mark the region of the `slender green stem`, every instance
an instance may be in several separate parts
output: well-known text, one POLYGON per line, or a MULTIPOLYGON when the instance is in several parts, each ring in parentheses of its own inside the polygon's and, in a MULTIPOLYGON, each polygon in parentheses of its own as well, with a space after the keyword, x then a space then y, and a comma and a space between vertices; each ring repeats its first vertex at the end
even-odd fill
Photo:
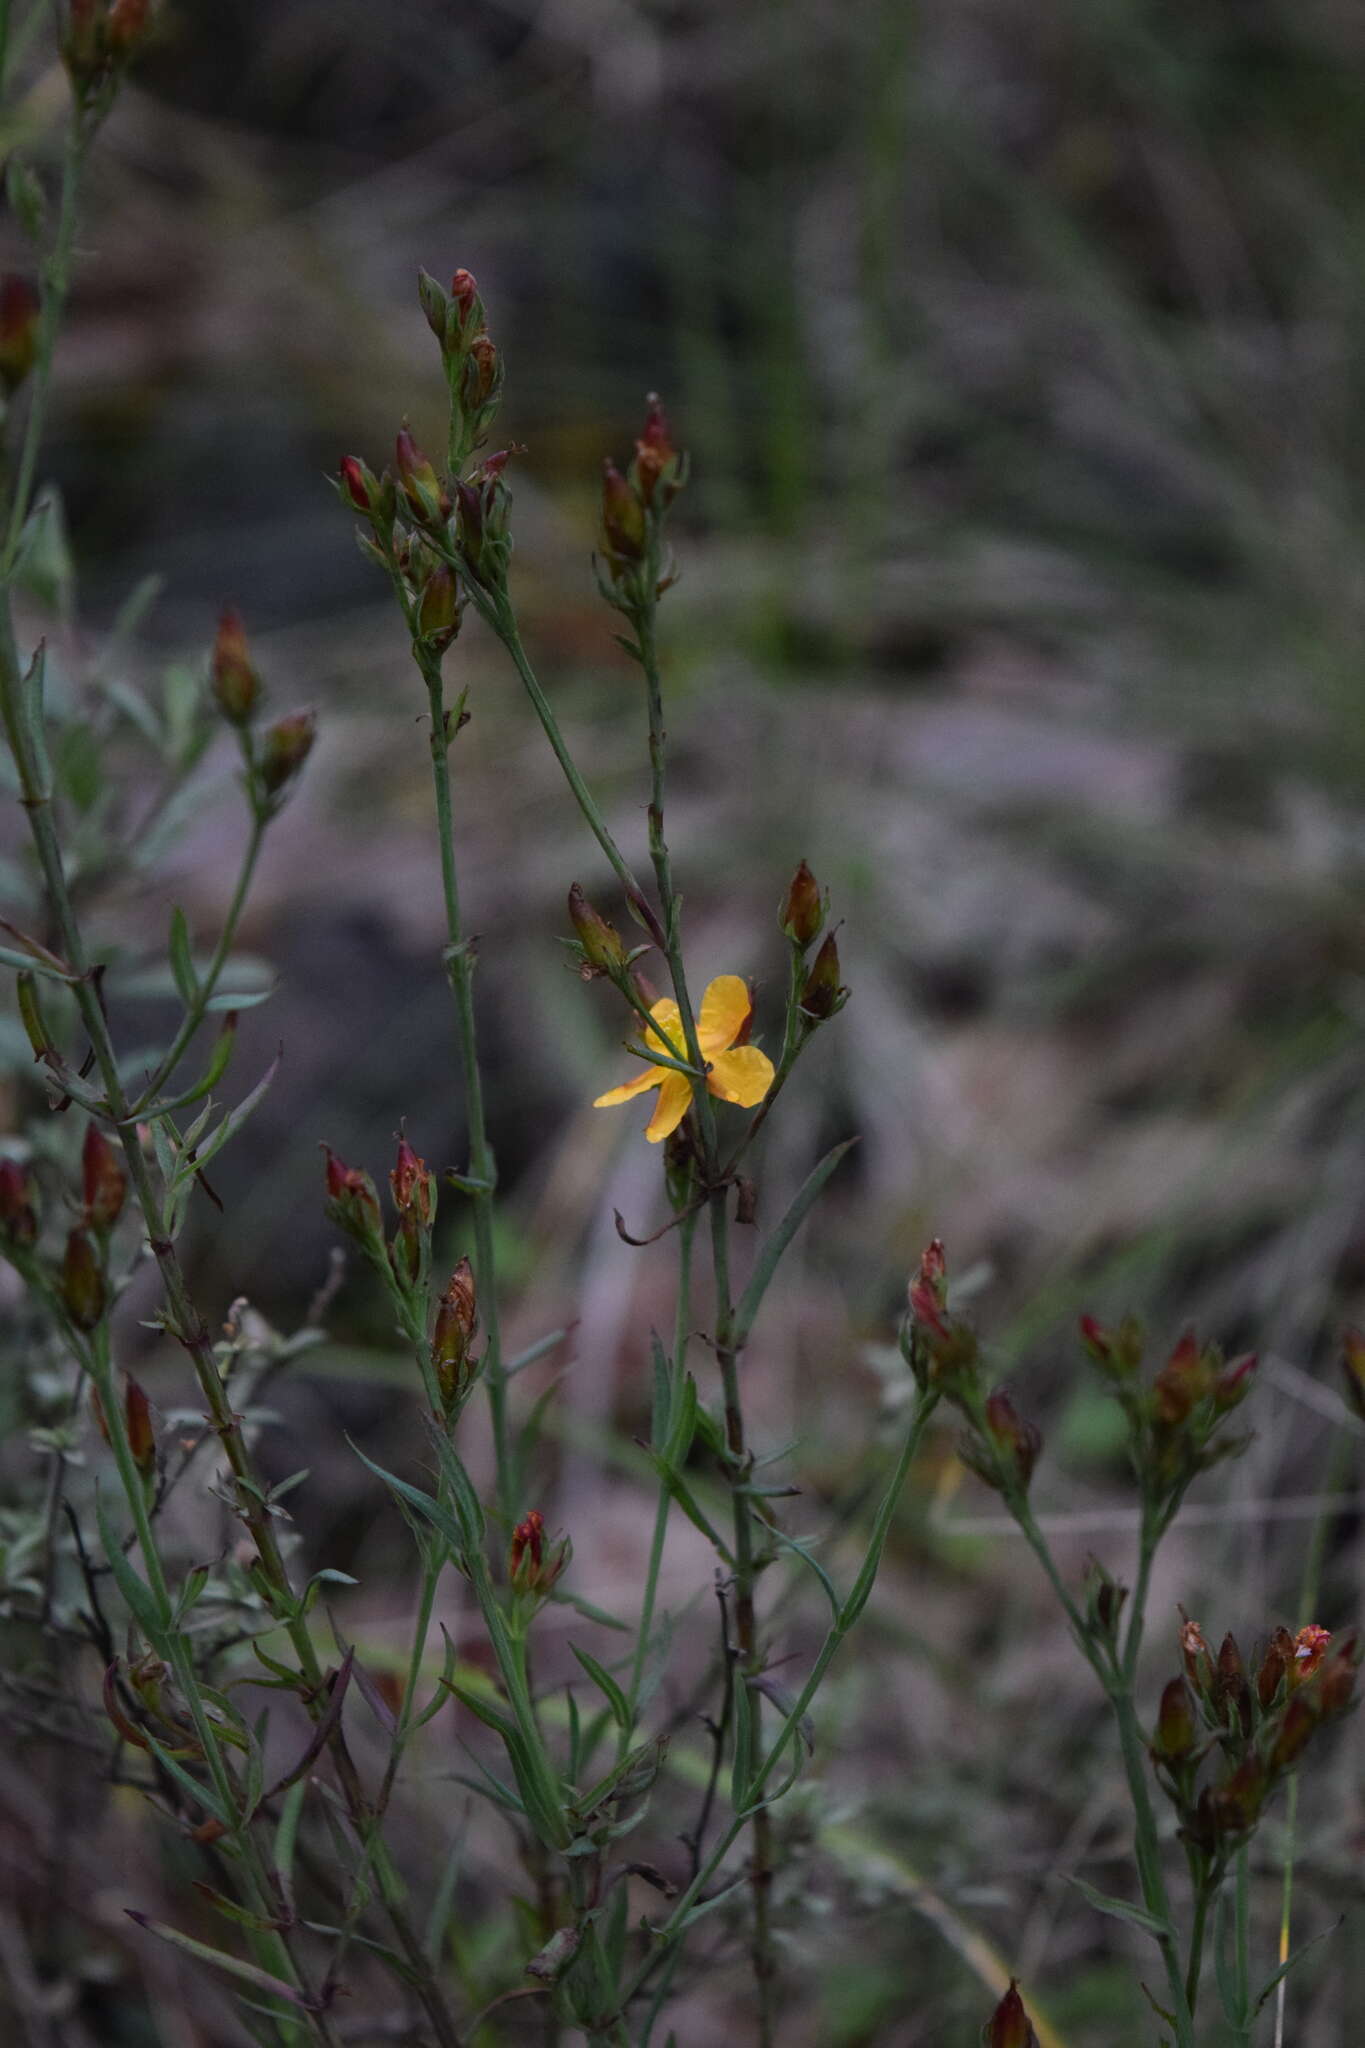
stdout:
POLYGON ((1167 1885, 1163 1872, 1159 1833, 1148 1780, 1147 1756, 1137 1716, 1133 1690, 1152 1560, 1159 1531, 1149 1515, 1144 1515, 1138 1576, 1123 1654, 1109 1668, 1092 1641, 1078 1607, 1062 1581, 1051 1550, 1021 1489, 1007 1496, 1010 1509, 1043 1568, 1078 1645, 1108 1695, 1115 1716, 1135 1823, 1135 1859, 1145 1908, 1158 1925, 1155 1935, 1167 1975, 1178 2048, 1195 2048, 1192 2017, 1167 1885))
MULTIPOLYGON (((1284 1834, 1285 1844, 1277 1963, 1280 1968, 1287 1964, 1291 1950, 1299 1776, 1293 1772, 1288 1780, 1284 1834)), ((1324 1505, 1315 1519, 1301 1579, 1296 1623, 1303 1627, 1314 1620, 1333 1509, 1324 1505)), ((1334 1434, 1322 1488, 1324 1500, 1330 1501, 1341 1489, 1354 1452, 1353 1439, 1340 1428, 1334 1434)), ((1284 2048, 1288 1979, 1282 1976, 1276 1990, 1274 2048, 1284 2048)))
POLYGON ((1194 1914, 1191 1929, 1185 1977, 1186 1998, 1192 2018, 1197 2010, 1201 1971, 1204 1938, 1208 1910, 1215 1888, 1203 1883, 1196 1885, 1194 1895, 1194 1914))
POLYGON ((1188 2003, 1169 1895, 1162 1867, 1160 1840, 1147 1776, 1147 1756, 1131 1693, 1121 1686, 1111 1694, 1135 1822, 1135 1858, 1145 1907, 1161 1929, 1154 1937, 1161 1952, 1171 1998, 1178 2048, 1195 2048, 1192 2014, 1188 2003))
MULTIPOLYGON (((735 1572, 735 1612, 739 1657, 734 1684, 745 1687, 761 1670, 755 1600, 754 1501, 743 1489, 752 1465, 746 1442, 733 1324, 734 1316, 728 1265, 728 1201, 723 1188, 710 1199, 713 1265, 716 1290, 716 1353, 721 1376, 727 1449, 726 1474, 731 1489, 735 1572)), ((751 1958, 759 2005, 759 2041, 766 2048, 773 2041, 773 1957, 770 1905, 773 1871, 771 1818, 765 1805, 753 1812, 753 1852, 750 1869, 753 1927, 751 1958)), ((756 1778, 762 1751, 761 1693, 751 1688, 749 1712, 741 1723, 748 1729, 748 1753, 743 1763, 746 1784, 756 1778)))
POLYGON ((189 1006, 171 1044, 128 1113, 135 1118, 143 1115, 172 1074, 203 1023, 229 955, 254 876, 268 820, 258 809, 253 812, 252 824, 237 881, 212 957, 202 977, 193 1003, 189 1006))
MULTIPOLYGON (((651 1635, 658 1583, 673 1496, 666 1481, 661 1478, 628 1690, 629 1725, 621 1731, 620 1754, 626 1752, 637 1717, 638 1702, 651 1635)), ((676 1380, 684 1371, 690 1321, 692 1252, 698 1214, 694 1211, 684 1215, 678 1226, 679 1274, 671 1368, 676 1380)))
POLYGON ((1250 1974, 1250 1860, 1249 1845, 1243 1842, 1235 1853, 1234 1906, 1234 1947, 1233 1962, 1234 1992, 1238 2015, 1237 2036, 1240 2041, 1250 2042, 1252 2028, 1250 1974))
POLYGON ((667 953, 667 937, 662 924, 608 828, 600 810, 576 766, 552 708, 534 672, 522 642, 511 606, 505 598, 495 606, 480 605, 512 660, 581 813, 620 882, 630 904, 661 951, 667 953))
POLYGON ((475 954, 463 927, 454 846, 449 758, 450 744, 439 656, 429 656, 416 639, 413 644, 428 690, 431 726, 430 745, 442 884, 447 930, 446 967, 456 1007, 471 1179, 477 1184, 470 1196, 473 1211, 476 1283, 485 1341, 483 1368, 493 1430, 498 1508, 509 1527, 516 1519, 515 1474, 509 1435, 505 1366, 502 1358, 494 1232, 496 1166, 487 1128, 473 991, 475 954))
POLYGON ((853 1588, 829 1630, 806 1681, 747 1788, 748 1806, 731 1820, 717 1844, 675 1904, 667 1921, 654 1931, 654 1943, 627 1988, 623 2001, 624 2010, 680 1939, 687 1916, 711 1882, 746 1825, 803 1722, 833 1660, 867 1604, 877 1576, 900 1494, 939 1398, 932 1393, 919 1399, 893 1473, 881 1500, 861 1566, 853 1588))

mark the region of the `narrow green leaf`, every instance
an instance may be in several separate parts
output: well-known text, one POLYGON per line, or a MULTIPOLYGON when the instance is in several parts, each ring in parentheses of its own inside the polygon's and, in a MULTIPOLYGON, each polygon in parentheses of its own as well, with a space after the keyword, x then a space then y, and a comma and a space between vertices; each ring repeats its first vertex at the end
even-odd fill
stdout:
POLYGON ((417 1488, 391 1474, 372 1460, 348 1438, 352 1449, 363 1464, 386 1485, 398 1503, 415 1511, 418 1516, 432 1525, 443 1538, 453 1554, 460 1554, 464 1546, 464 1537, 454 1518, 435 1500, 417 1488))
POLYGON ((735 1324, 737 1346, 747 1340, 762 1301, 780 1260, 826 1184, 841 1161, 858 1141, 856 1137, 837 1143, 815 1167, 802 1185, 785 1214, 762 1248, 736 1311, 735 1324))
POLYGON ((624 1691, 599 1662, 576 1644, 570 1643, 569 1647, 582 1668, 607 1700, 618 1726, 624 1730, 629 1727, 631 1719, 630 1709, 624 1691))
POLYGON ((818 1579, 828 1599, 835 1624, 839 1624, 842 1608, 841 1597, 829 1573, 809 1548, 806 1540, 789 1536, 774 1523, 769 1523, 768 1531, 781 1545, 799 1558, 818 1579))
POLYGON ((199 1962, 222 1970, 261 1991, 276 1997, 297 2008, 307 2009, 305 2000, 299 1991, 257 1966, 237 1957, 219 1951, 133 1909, 125 1909, 129 1918, 140 1926, 199 1962))
POLYGON ((168 957, 176 988, 186 1009, 192 1009, 198 1000, 199 984, 193 963, 188 925, 183 908, 176 906, 172 908, 168 944, 168 957))
POLYGON ((1344 1915, 1295 1949, 1264 1983, 1255 1999, 1253 2011, 1258 2012, 1262 2010, 1280 1983, 1311 1950, 1337 1933, 1345 1923, 1344 1915))
POLYGON ((164 1655, 166 1632, 170 1625, 170 1615, 163 1612, 150 1586, 134 1569, 108 1519, 100 1489, 97 1484, 95 1492, 95 1511, 97 1526, 109 1566, 119 1590, 135 1619, 152 1646, 164 1655))
POLYGON ((1096 1910, 1108 1916, 1125 1921, 1158 1939, 1167 1932, 1161 1921, 1137 1904, 1103 1893, 1075 1874, 1066 1874, 1066 1881, 1079 1891, 1096 1910))
POLYGON ((222 1121, 214 1132, 198 1146, 194 1159, 183 1161, 178 1171, 178 1183, 182 1185, 192 1180, 240 1130, 258 1106, 271 1085, 279 1068, 281 1055, 277 1054, 258 1084, 222 1121))
POLYGON ((443 1678, 438 1683, 458 1701, 469 1709, 478 1719, 495 1732, 506 1742, 515 1735, 515 1724, 493 1704, 487 1695, 457 1680, 443 1678))

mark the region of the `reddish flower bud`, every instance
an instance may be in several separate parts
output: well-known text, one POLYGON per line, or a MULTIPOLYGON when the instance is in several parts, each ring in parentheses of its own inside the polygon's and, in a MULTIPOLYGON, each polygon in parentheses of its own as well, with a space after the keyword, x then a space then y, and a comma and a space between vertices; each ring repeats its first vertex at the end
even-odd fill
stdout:
POLYGON ((235 608, 227 607, 221 614, 212 656, 211 676, 213 693, 223 715, 233 725, 240 727, 247 725, 261 693, 260 679, 250 660, 242 620, 235 608))
POLYGON ((106 0, 68 0, 65 32, 62 39, 62 56, 73 82, 79 87, 86 87, 94 81, 102 67, 105 47, 106 0))
POLYGON ((1253 1828, 1259 1818, 1269 1786, 1267 1767, 1254 1752, 1244 1757, 1227 1780, 1213 1789, 1213 1807, 1215 1822, 1220 1835, 1241 1835, 1253 1828))
POLYGON ((6 274, 0 281, 0 381, 7 392, 13 392, 27 377, 36 358, 41 314, 40 302, 36 291, 27 278, 14 274, 6 274))
POLYGON ((149 25, 151 12, 149 0, 111 0, 106 30, 106 42, 111 58, 117 63, 127 62, 145 36, 149 25))
POLYGON ((908 1291, 909 1309, 915 1321, 938 1336, 946 1333, 947 1326, 944 1316, 948 1294, 945 1251, 941 1241, 935 1238, 922 1254, 919 1271, 912 1279, 908 1291))
POLYGON ((1090 1358, 1116 1382, 1127 1382, 1135 1377, 1141 1365, 1144 1346, 1144 1337, 1141 1325, 1133 1315, 1125 1316, 1116 1329, 1110 1329, 1100 1324, 1093 1316, 1083 1314, 1078 1322, 1083 1344, 1090 1358))
POLYGON ((632 479, 644 504, 650 506, 658 499, 663 508, 669 504, 680 486, 683 465, 673 444, 668 420, 657 394, 650 393, 647 401, 648 411, 642 435, 636 442, 632 479))
POLYGON ((825 938, 804 978, 799 999, 801 1011, 808 1017, 818 1022, 828 1021, 844 1007, 850 992, 840 982, 840 962, 835 933, 831 931, 825 938))
POLYGON ((514 1580, 528 1557, 531 1569, 538 1568, 542 1561, 544 1545, 544 1524, 542 1514, 537 1510, 532 1510, 514 1529, 508 1560, 509 1576, 514 1580))
POLYGON ((1277 1772, 1285 1770, 1295 1762, 1315 1731, 1319 1717, 1319 1703, 1311 1692, 1299 1692, 1289 1700, 1270 1754, 1271 1768, 1277 1772))
POLYGON ((128 1180, 122 1161, 96 1124, 92 1122, 87 1129, 82 1151, 82 1187, 86 1224, 98 1231, 107 1231, 117 1222, 126 1198, 128 1180))
POLYGON ((477 1298, 474 1278, 469 1259, 465 1256, 456 1268, 440 1301, 432 1343, 432 1362, 447 1415, 457 1406, 467 1392, 477 1372, 477 1362, 471 1357, 471 1345, 477 1326, 477 1298))
POLYGON ((1221 1416, 1232 1411, 1249 1393, 1258 1362, 1256 1354, 1247 1354, 1234 1361, 1219 1374, 1213 1385, 1212 1394, 1215 1411, 1221 1416))
POLYGON ((825 920, 825 905, 822 891, 806 862, 802 860, 794 874, 779 910, 779 926, 786 937, 805 950, 818 937, 825 920))
POLYGON ((1198 1402, 1212 1390, 1213 1368, 1207 1354, 1201 1351, 1193 1331, 1186 1331, 1153 1382, 1152 1397, 1153 1414, 1159 1422, 1173 1428, 1184 1422, 1198 1402))
POLYGON ((392 481, 386 473, 387 482, 376 477, 362 460, 353 456, 345 456, 339 466, 339 487, 344 500, 356 511, 368 519, 385 523, 392 519, 392 481))
POLYGON ((1280 1627, 1273 1634, 1262 1659, 1257 1676, 1256 1688, 1258 1701, 1263 1711, 1271 1708, 1283 1682, 1290 1671, 1294 1655, 1294 1640, 1287 1629, 1280 1627))
POLYGON ((1188 1689, 1183 1678, 1177 1676, 1168 1683, 1162 1693, 1152 1754, 1161 1761, 1171 1763, 1186 1759, 1195 1747, 1197 1731, 1193 1708, 1188 1689))
POLYGON ((602 518, 603 551, 614 577, 619 577, 627 567, 643 561, 646 549, 646 520, 644 507, 636 493, 609 457, 603 463, 602 518))
POLYGON ((1249 1730, 1251 1719, 1250 1689, 1242 1655, 1233 1635, 1229 1632, 1223 1640, 1218 1656, 1213 1689, 1213 1703, 1218 1710, 1230 1709, 1245 1730, 1249 1730))
POLYGON ((96 1247, 84 1228, 76 1228, 69 1234, 60 1277, 61 1296, 69 1318, 76 1328, 87 1333, 97 1328, 105 1312, 106 1298, 105 1281, 96 1247))
POLYGON ((312 748, 316 734, 316 717, 312 711, 296 711, 275 722, 265 731, 259 765, 260 781, 268 797, 275 798, 282 795, 299 774, 312 748))
POLYGON ((996 2008, 983 2036, 983 2048, 1039 2048, 1038 2038, 1018 1991, 1016 1980, 1011 1979, 1009 1989, 996 2008))
POLYGON ((471 322, 476 316, 481 322, 483 317, 482 303, 475 278, 467 269, 459 268, 452 276, 449 296, 458 308, 465 322, 471 322))
POLYGON ((324 1143, 325 1163, 326 1209, 328 1216, 356 1241, 370 1246, 382 1238, 382 1220, 377 1196, 371 1177, 362 1170, 348 1167, 324 1143))
POLYGON ((452 643, 458 633, 461 617, 456 577, 448 565, 441 561, 432 570, 423 584, 417 610, 417 624, 420 637, 442 651, 452 643))
POLYGON ((417 445, 405 421, 395 442, 395 458, 400 483, 414 516, 422 523, 437 524, 449 515, 450 505, 443 492, 434 467, 417 445))
POLYGON ((995 1389, 987 1398, 985 1405, 986 1427, 994 1449, 1005 1463, 1012 1466, 1020 1485, 1027 1490, 1042 1444, 1042 1437, 1036 1426, 1021 1419, 1004 1389, 995 1389))
POLYGON ((588 900, 579 884, 571 885, 568 897, 568 911, 576 933, 582 956, 582 978, 587 981, 602 975, 619 976, 625 972, 627 963, 626 949, 614 927, 588 900))
POLYGON ((1332 1637, 1330 1630, 1311 1623, 1299 1630, 1294 1640, 1292 1664, 1290 1679, 1291 1687, 1296 1688, 1318 1670, 1332 1637))
POLYGON ((480 333, 470 342, 462 380, 462 394, 467 411, 473 413, 487 410, 497 398, 503 379, 503 367, 497 347, 486 333, 480 333))
POLYGON ((1341 1639, 1331 1657, 1321 1667, 1315 1687, 1322 1718, 1330 1719, 1345 1711, 1352 1701, 1362 1646, 1354 1631, 1341 1639))
POLYGON ((35 1187, 28 1169, 18 1161, 8 1158, 0 1160, 0 1239, 14 1249, 26 1249, 35 1243, 37 1235, 37 1217, 35 1187))
POLYGON ((1350 1326, 1342 1334, 1342 1363, 1347 1399, 1359 1418, 1365 1422, 1365 1335, 1350 1326))
POLYGON ((1129 1590, 1116 1580, 1094 1556, 1087 1559, 1085 1577, 1087 1612, 1093 1628, 1101 1635, 1111 1641, 1115 1639, 1122 1610, 1129 1590))
POLYGON ((132 1456, 141 1474, 146 1478, 156 1470, 156 1442, 150 1407, 145 1391, 135 1379, 127 1375, 124 1386, 125 1426, 132 1456))
POLYGON ((1180 1631, 1180 1644, 1186 1675, 1197 1696, 1206 1703, 1212 1700, 1215 1677, 1215 1668, 1210 1648, 1199 1624, 1185 1616, 1182 1609, 1182 1625, 1180 1631))
POLYGON ((390 1174, 390 1182, 395 1207, 400 1215, 413 1214, 422 1228, 430 1227, 434 1216, 436 1201, 436 1182, 434 1177, 403 1135, 399 1139, 396 1163, 390 1174))
POLYGON ((508 1576, 514 1593, 542 1600, 547 1596, 566 1567, 571 1555, 571 1545, 566 1537, 546 1540, 543 1517, 538 1510, 532 1510, 514 1529, 508 1557, 508 1576))

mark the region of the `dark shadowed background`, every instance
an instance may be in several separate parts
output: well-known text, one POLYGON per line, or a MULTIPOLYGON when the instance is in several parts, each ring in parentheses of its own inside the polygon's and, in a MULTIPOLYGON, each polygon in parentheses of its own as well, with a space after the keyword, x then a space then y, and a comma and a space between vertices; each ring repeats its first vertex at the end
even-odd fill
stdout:
MULTIPOLYGON (((63 493, 91 636, 148 572, 166 579, 130 663, 203 662, 219 606, 239 604, 275 703, 316 705, 322 733, 303 788, 269 845, 243 943, 279 966, 281 993, 244 1023, 243 1075, 285 1045, 273 1096, 215 1177, 227 1214, 199 1218, 193 1259, 216 1314, 239 1292, 290 1328, 328 1273, 317 1141, 380 1173, 399 1122, 435 1166, 463 1162, 419 689, 385 593, 326 482, 344 452, 384 461, 401 417, 440 446, 440 363, 413 293, 416 266, 476 273, 508 371, 500 436, 516 440, 514 596, 577 754, 632 859, 645 849, 643 703, 590 574, 600 457, 624 454, 656 387, 695 466, 674 534, 683 576, 663 608, 674 776, 669 835, 685 892, 694 972, 755 975, 771 1040, 784 968, 774 909, 800 856, 831 889, 851 998, 775 1116, 761 1180, 768 1217, 834 1138, 861 1133, 746 1358, 759 1430, 774 1449, 796 1437, 793 1532, 861 1512, 865 1450, 899 1384, 891 1346, 909 1267, 937 1232, 1048 1446, 1035 1490, 1074 1573, 1090 1549, 1125 1567, 1131 1499, 1110 1411, 1078 1361, 1076 1311, 1137 1309, 1164 1345, 1187 1323, 1264 1359, 1252 1452, 1199 1487, 1152 1606, 1150 1697, 1173 1668, 1175 1603, 1248 1641, 1289 1620, 1333 1445, 1352 1427, 1336 1396, 1336 1331, 1365 1308, 1364 717, 1365 15, 1347 0, 1055 0, 689 0, 231 1, 173 5, 100 146, 45 462, 63 493)), ((1127 1812, 1106 1716, 1033 1571, 944 1433, 917 1475, 862 1645, 833 1681, 840 1733, 783 1814, 803 1906, 789 2048, 969 2042, 991 2003, 975 1973, 983 1940, 1035 1986, 1058 2048, 1138 2048, 1152 2033, 1135 1986, 1147 1955, 1063 1882, 1123 1883, 1127 1812)), ((623 1070, 621 1016, 566 969, 564 895, 575 879, 625 920, 500 649, 471 622, 446 664, 474 714, 456 752, 457 818, 500 1165, 514 1344, 579 1319, 545 1436, 545 1510, 573 1533, 579 1589, 606 1604, 633 1579, 653 1503, 628 1455, 603 1483, 605 1431, 628 1448, 645 1415, 648 1329, 669 1314, 672 1257, 619 1242, 612 1208, 641 1236, 665 1214, 643 1116, 587 1107, 623 1070)), ((401 1459, 411 1426, 381 1305, 353 1272, 309 1372, 271 1395, 286 1421, 267 1457, 314 1468, 297 1513, 316 1555, 362 1576, 351 1625, 398 1640, 406 1597, 391 1521, 343 1442, 349 1428, 401 1459)), ((1361 1734, 1349 1726, 1304 1792, 1297 1933, 1350 1919, 1290 2003, 1295 2048, 1355 2044, 1364 1989, 1361 1734)), ((107 904, 109 931, 157 942, 172 900, 208 931, 231 886, 242 821, 226 753, 157 894, 107 904)), ((1360 1598, 1359 1447, 1336 1459, 1320 1619, 1344 1627, 1360 1598)), ((679 2042, 720 2042, 743 1981, 719 1971, 687 1994, 679 2042)), ((679 1535, 666 1594, 709 1630, 709 1563, 679 1535)), ((31 150, 57 149, 63 85, 37 75, 22 115, 31 150)), ((1271 1968, 1277 1833, 1257 1838, 1265 1969, 1271 1968)), ((803 1658, 820 1628, 803 1595, 782 1626, 803 1658)))

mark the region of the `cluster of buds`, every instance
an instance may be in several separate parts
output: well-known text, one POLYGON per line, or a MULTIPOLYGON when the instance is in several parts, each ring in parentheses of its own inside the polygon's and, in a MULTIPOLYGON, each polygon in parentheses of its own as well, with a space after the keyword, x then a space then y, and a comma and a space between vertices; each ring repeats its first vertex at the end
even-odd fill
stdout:
POLYGON ((1351 1703, 1362 1649, 1354 1633, 1335 1642, 1328 1630, 1311 1624, 1294 1635, 1280 1626, 1249 1669, 1233 1635, 1226 1635, 1215 1658, 1198 1624, 1184 1617, 1180 1633, 1183 1672, 1164 1687, 1150 1749, 1158 1779, 1180 1816, 1182 1837, 1210 1871, 1220 1871, 1230 1850, 1246 1839, 1260 1819, 1268 1799, 1318 1730, 1344 1713, 1351 1703), (1200 1782, 1205 1762, 1213 1760, 1213 1776, 1200 1782))
POLYGON ((0 1246, 7 1252, 26 1252, 35 1244, 38 1233, 38 1210, 36 1185, 29 1167, 12 1158, 0 1159, 0 1246))
POLYGON ((259 750, 252 746, 251 723, 263 700, 263 686, 249 650, 242 619, 236 610, 227 606, 220 616, 210 661, 210 688, 221 715, 239 734, 247 767, 247 786, 253 802, 265 816, 273 815, 284 801, 311 751, 316 731, 315 714, 304 709, 290 713, 266 727, 260 736, 259 750))
POLYGON ((792 877, 778 910, 779 927, 792 949, 799 980, 797 999, 799 1017, 808 1029, 827 1021, 843 1008, 851 992, 842 983, 835 931, 828 932, 813 961, 806 965, 804 957, 826 926, 828 899, 806 862, 802 859, 792 877))
POLYGON ((423 311, 440 346, 451 400, 455 431, 453 436, 458 468, 480 444, 498 411, 504 376, 502 357, 488 332, 485 311, 474 277, 464 268, 455 271, 448 291, 429 273, 419 270, 418 291, 423 311))
POLYGON ((544 1603, 573 1556, 571 1541, 566 1535, 547 1540, 542 1513, 532 1509, 514 1528, 507 1559, 507 1576, 515 1603, 526 1617, 544 1603))
POLYGON ((152 12, 150 0, 67 0, 61 43, 62 57, 79 104, 83 107, 106 106, 119 77, 147 36, 152 12))
POLYGON ((462 1257, 439 1301, 431 1347, 431 1359, 446 1421, 451 1420, 460 1410, 476 1379, 481 1361, 473 1355, 472 1345, 478 1322, 476 1286, 469 1258, 462 1257))
POLYGON ((1018 1991, 1016 1980, 1012 1979, 1005 1995, 1000 2001, 982 2033, 982 2048, 1039 2048, 1038 2037, 1018 1991))
POLYGON ((663 528, 668 510, 687 477, 687 460, 673 445, 670 426, 658 395, 649 394, 644 429, 635 444, 635 455, 624 475, 610 458, 604 460, 601 502, 600 553, 608 574, 598 573, 599 589, 610 604, 631 618, 649 609, 676 578, 664 555, 663 528))
POLYGON ((372 1178, 362 1169, 348 1167, 327 1145, 322 1146, 325 1156, 326 1213, 394 1287, 410 1308, 425 1304, 430 1268, 431 1239, 436 1210, 436 1179, 402 1134, 389 1182, 397 1226, 391 1241, 386 1241, 379 1198, 372 1178))
POLYGON ((25 277, 10 272, 0 279, 0 383, 6 396, 10 396, 29 375, 37 356, 41 315, 40 299, 32 283, 25 277))
POLYGON ((908 1288, 908 1316, 902 1330, 901 1349, 923 1394, 936 1393, 951 1402, 964 1417, 968 1428, 958 1447, 962 1461, 1009 1500, 1026 1495, 1043 1442, 1037 1426, 1021 1418, 1009 1394, 1002 1388, 986 1391, 978 1338, 968 1322, 950 1312, 946 1259, 942 1243, 935 1238, 926 1249, 908 1288))
MULTIPOLYGON (((144 1481, 149 1483, 154 1479, 157 1465, 157 1444, 148 1398, 140 1384, 128 1374, 123 1377, 123 1424, 133 1460, 144 1481)), ((104 1444, 112 1446, 109 1422, 98 1388, 91 1385, 91 1409, 104 1444)))
POLYGON ((1219 1434, 1224 1421, 1249 1393, 1258 1361, 1251 1353, 1226 1362, 1218 1346, 1200 1344, 1192 1331, 1187 1331, 1148 1385, 1143 1376, 1144 1334, 1136 1319, 1128 1317, 1113 1330, 1084 1315, 1079 1329, 1086 1353, 1106 1377, 1128 1420, 1131 1456, 1141 1484, 1154 1502, 1167 1508, 1177 1502, 1194 1475, 1246 1448, 1250 1436, 1219 1434))
POLYGON ((510 492, 503 473, 515 447, 487 456, 467 477, 461 472, 483 442, 498 410, 503 380, 503 361, 487 330, 484 308, 473 276, 463 268, 455 273, 448 290, 425 271, 419 273, 419 297, 427 319, 440 344, 450 397, 450 475, 444 478, 416 441, 405 419, 396 440, 394 466, 377 476, 359 456, 344 457, 336 486, 343 502, 362 517, 368 530, 357 535, 363 554, 399 580, 415 647, 439 658, 457 636, 463 614, 455 561, 475 587, 494 594, 504 587, 510 553, 510 492))

